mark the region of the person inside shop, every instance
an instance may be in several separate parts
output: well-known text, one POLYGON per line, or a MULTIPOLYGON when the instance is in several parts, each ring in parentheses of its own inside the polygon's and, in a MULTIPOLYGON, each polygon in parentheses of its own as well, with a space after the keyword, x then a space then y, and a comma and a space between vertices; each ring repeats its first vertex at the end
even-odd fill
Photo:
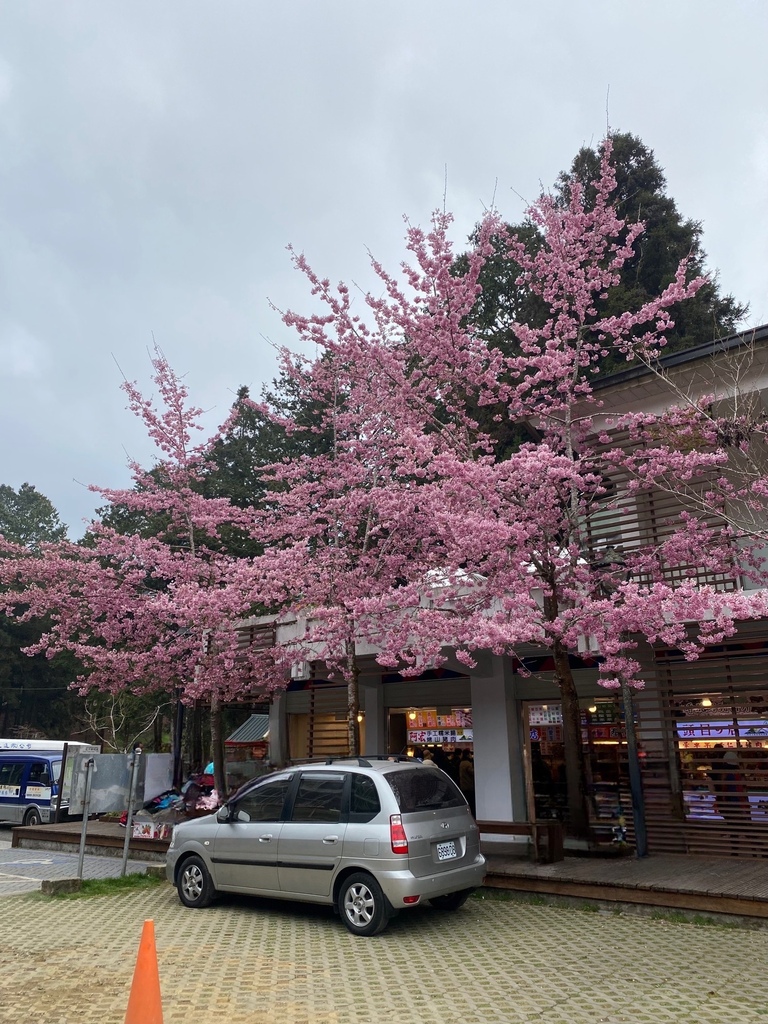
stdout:
POLYGON ((475 796, 475 786, 473 757, 470 750, 465 749, 462 754, 462 759, 460 764, 459 783, 460 788, 469 805, 473 815, 476 815, 475 796))
POLYGON ((424 749, 422 759, 423 763, 427 764, 434 765, 434 757, 432 751, 428 747, 424 749))
POLYGON ((717 809, 730 827, 743 825, 750 818, 750 806, 743 773, 740 768, 738 751, 734 748, 724 748, 722 744, 715 744, 713 751, 717 756, 708 774, 713 784, 717 809))
POLYGON ((455 748, 448 756, 446 766, 444 769, 446 772, 457 785, 459 784, 459 778, 461 758, 461 752, 459 748, 455 748))
POLYGON ((555 807, 555 786, 551 770, 542 754, 539 743, 531 743, 531 768, 537 816, 548 817, 555 807))
POLYGON ((433 752, 434 764, 442 770, 447 772, 448 760, 448 756, 441 746, 437 745, 433 752))

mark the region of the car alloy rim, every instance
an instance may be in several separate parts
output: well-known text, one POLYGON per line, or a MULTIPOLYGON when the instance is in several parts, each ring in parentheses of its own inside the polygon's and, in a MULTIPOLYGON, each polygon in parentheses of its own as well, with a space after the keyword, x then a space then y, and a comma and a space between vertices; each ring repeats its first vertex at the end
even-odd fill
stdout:
POLYGON ((183 887, 185 894, 190 899, 196 899, 200 896, 202 889, 202 874, 200 870, 197 866, 193 866, 186 869, 183 874, 183 887))
POLYGON ((357 927, 363 927, 370 923, 374 915, 375 905, 373 895, 365 884, 361 883, 348 888, 345 898, 345 910, 350 921, 357 927))

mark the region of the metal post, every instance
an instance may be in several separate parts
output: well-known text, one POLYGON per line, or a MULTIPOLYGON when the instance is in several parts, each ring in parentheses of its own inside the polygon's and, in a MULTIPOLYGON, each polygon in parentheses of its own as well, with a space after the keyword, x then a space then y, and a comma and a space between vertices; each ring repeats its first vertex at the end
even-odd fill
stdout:
POLYGON ((58 791, 55 810, 53 819, 54 823, 59 823, 64 784, 64 778, 67 764, 68 752, 68 743, 65 743, 63 748, 60 769, 58 785, 58 791))
POLYGON ((622 677, 621 682, 621 691, 623 704, 627 745, 629 780, 636 844, 636 856, 640 858, 645 857, 648 852, 644 798, 640 768, 636 730, 635 726, 633 701, 631 689, 622 677))
POLYGON ((125 876, 127 865, 132 828, 135 786, 139 760, 141 753, 141 747, 136 747, 133 752, 133 758, 131 764, 131 775, 129 788, 128 803, 126 826, 126 834, 124 843, 121 872, 121 877, 125 876))
POLYGON ((93 758, 89 758, 86 763, 86 774, 85 789, 83 805, 83 819, 81 833, 77 874, 78 879, 82 879, 88 820, 91 789, 92 772, 95 763, 93 758))

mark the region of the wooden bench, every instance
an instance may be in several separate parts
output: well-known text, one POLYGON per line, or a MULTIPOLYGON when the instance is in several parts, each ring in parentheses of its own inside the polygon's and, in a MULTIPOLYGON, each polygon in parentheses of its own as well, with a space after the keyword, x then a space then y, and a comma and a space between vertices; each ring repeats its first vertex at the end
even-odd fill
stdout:
POLYGON ((547 820, 531 822, 512 822, 485 820, 478 820, 477 825, 482 834, 526 836, 531 839, 531 857, 538 863, 553 863, 564 859, 564 830, 561 822, 554 820, 547 820))

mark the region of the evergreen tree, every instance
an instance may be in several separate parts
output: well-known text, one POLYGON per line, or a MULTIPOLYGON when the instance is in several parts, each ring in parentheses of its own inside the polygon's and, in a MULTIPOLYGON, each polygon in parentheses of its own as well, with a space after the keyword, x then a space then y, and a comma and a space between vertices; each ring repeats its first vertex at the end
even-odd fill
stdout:
MULTIPOLYGON (((275 464, 303 456, 315 456, 329 450, 330 440, 321 415, 321 402, 307 395, 301 388, 302 373, 298 367, 294 376, 283 370, 270 387, 263 387, 260 403, 252 400, 247 386, 240 387, 228 422, 207 454, 202 490, 207 497, 225 497, 241 509, 262 508, 267 491, 284 486, 264 469, 275 464)), ((258 554, 262 547, 251 535, 224 530, 228 551, 246 557, 258 554)))
MULTIPOLYGON (((620 313, 636 310, 670 284, 681 259, 688 257, 691 277, 706 274, 706 254, 702 246, 703 224, 682 216, 674 199, 667 194, 665 175, 654 154, 636 135, 618 132, 611 135, 612 155, 616 184, 613 200, 618 215, 630 223, 645 222, 645 230, 636 243, 635 255, 622 267, 620 284, 604 298, 596 298, 594 320, 620 313)), ((494 241, 495 254, 489 259, 480 277, 482 290, 471 318, 490 343, 513 355, 518 351, 514 323, 542 327, 548 314, 545 304, 525 281, 520 281, 521 267, 508 257, 505 234, 498 234, 494 241)), ((721 295, 716 272, 691 300, 670 310, 675 326, 667 332, 666 351, 680 350, 734 333, 748 308, 730 295, 721 295)), ((584 189, 587 210, 595 200, 593 181, 598 180, 603 143, 596 147, 584 147, 576 154, 569 172, 561 172, 556 183, 556 198, 563 208, 569 203, 573 179, 584 189)), ((524 242, 530 255, 536 255, 542 244, 541 229, 528 218, 520 224, 508 227, 524 242)), ((609 354, 592 369, 604 374, 625 364, 609 354)), ((456 262, 455 272, 465 273, 466 256, 456 262)), ((499 437, 502 446, 514 446, 515 438, 499 437)))
MULTIPOLYGON (((644 222, 646 228, 637 243, 635 254, 623 268, 620 285, 598 304, 598 314, 605 317, 638 308, 651 297, 660 294, 670 283, 681 260, 688 257, 689 273, 694 277, 707 275, 706 256, 702 243, 703 227, 700 221, 683 217, 674 199, 667 194, 665 175, 652 150, 631 133, 615 133, 611 137, 616 184, 613 200, 617 214, 630 223, 644 222)), ((689 302, 676 304, 670 311, 676 326, 668 333, 667 351, 680 350, 734 333, 747 313, 748 307, 737 302, 733 295, 721 295, 716 271, 689 302)), ((574 158, 569 175, 560 173, 557 190, 564 205, 570 199, 570 178, 575 177, 586 191, 588 205, 594 202, 594 189, 591 184, 597 177, 604 143, 595 148, 583 147, 574 158)), ((611 369, 605 363, 601 369, 611 369)))
MULTIPOLYGON (((74 659, 66 655, 49 660, 42 654, 30 658, 21 651, 39 641, 47 627, 44 621, 22 623, 4 614, 0 614, 0 736, 22 730, 26 735, 63 736, 70 734, 78 700, 67 688, 79 671, 74 659)), ((65 539, 67 530, 53 504, 31 484, 25 483, 17 490, 8 485, 0 485, 0 534, 10 543, 34 550, 42 543, 59 541, 65 539)))
POLYGON ((61 523, 58 512, 48 498, 25 481, 17 491, 7 485, 0 485, 0 535, 10 542, 31 548, 36 547, 41 543, 63 540, 67 533, 67 526, 61 523))
POLYGON ((209 451, 206 486, 211 496, 225 496, 242 509, 261 504, 267 490, 277 485, 264 477, 264 469, 277 462, 306 455, 320 454, 329 450, 331 444, 327 429, 322 424, 323 401, 309 395, 301 386, 303 375, 300 366, 294 366, 291 374, 284 368, 270 386, 262 388, 261 402, 254 402, 246 386, 239 388, 228 424, 209 451))
POLYGON ((22 733, 29 738, 39 735, 49 738, 66 738, 77 725, 80 713, 80 699, 69 689, 69 685, 81 669, 69 654, 60 654, 49 660, 43 653, 30 657, 23 653, 23 649, 39 642, 48 624, 43 621, 20 623, 4 614, 0 614, 0 735, 22 733))

